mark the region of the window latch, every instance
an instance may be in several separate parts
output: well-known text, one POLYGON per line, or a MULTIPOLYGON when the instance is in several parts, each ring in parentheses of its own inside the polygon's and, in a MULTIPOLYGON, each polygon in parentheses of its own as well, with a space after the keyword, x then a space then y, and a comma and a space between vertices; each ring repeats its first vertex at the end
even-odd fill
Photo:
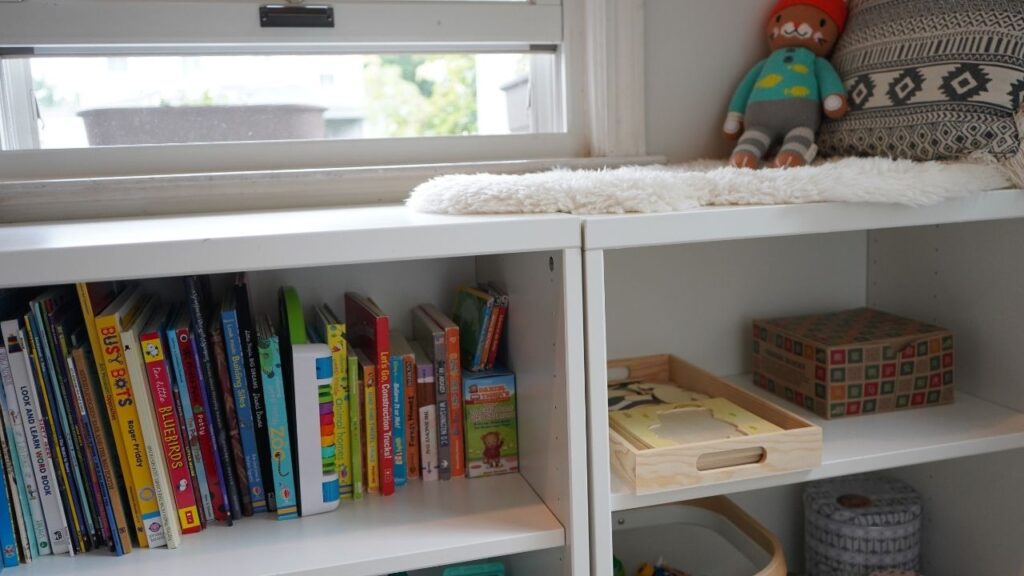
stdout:
POLYGON ((333 7, 328 5, 282 4, 270 4, 260 6, 260 25, 264 28, 317 28, 328 27, 333 28, 335 24, 333 7))

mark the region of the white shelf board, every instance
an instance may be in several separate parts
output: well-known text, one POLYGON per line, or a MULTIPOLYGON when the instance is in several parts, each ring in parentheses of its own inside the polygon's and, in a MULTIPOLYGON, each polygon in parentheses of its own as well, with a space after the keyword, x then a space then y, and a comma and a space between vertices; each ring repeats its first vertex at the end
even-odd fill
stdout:
POLYGON ((0 226, 0 287, 265 269, 522 252, 579 248, 581 243, 579 218, 567 215, 446 216, 417 213, 401 205, 91 221, 0 226))
POLYGON ((255 576, 285 574, 371 576, 564 546, 564 529, 519 474, 479 479, 458 479, 447 482, 411 482, 390 497, 370 496, 359 502, 343 502, 336 512, 288 521, 276 521, 269 513, 243 519, 231 527, 216 525, 197 535, 186 535, 179 550, 141 549, 119 558, 103 553, 90 553, 74 556, 44 557, 18 569, 19 575, 132 576, 147 574, 174 574, 194 576, 255 576))
POLYGON ((1024 217, 1024 190, 1005 190, 981 193, 931 206, 918 208, 899 205, 858 203, 827 203, 786 205, 709 207, 670 213, 585 216, 584 221, 586 250, 612 249, 751 238, 798 235, 1004 219, 1024 217))
POLYGON ((816 469, 666 491, 638 496, 612 471, 611 510, 616 511, 777 486, 1006 450, 1024 447, 1024 414, 958 391, 954 403, 949 405, 829 420, 823 419, 751 384, 751 375, 725 378, 730 382, 793 411, 822 428, 824 437, 822 465, 816 469))

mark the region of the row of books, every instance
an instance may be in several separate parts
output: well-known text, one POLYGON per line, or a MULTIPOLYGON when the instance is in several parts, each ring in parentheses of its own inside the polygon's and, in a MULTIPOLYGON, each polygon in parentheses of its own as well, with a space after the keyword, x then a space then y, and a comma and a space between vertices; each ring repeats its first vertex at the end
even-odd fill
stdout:
MULTIPOLYGON (((517 471, 514 375, 501 371, 463 373, 461 327, 431 303, 415 307, 411 342, 391 328, 388 316, 370 299, 354 293, 344 295, 345 323, 325 303, 315 307, 308 326, 296 290, 285 287, 280 292, 280 336, 268 316, 253 316, 244 274, 232 279, 218 305, 213 307, 208 277, 184 278, 185 303, 167 304, 137 285, 94 283, 50 288, 37 295, 23 289, 0 295, 0 325, 5 343, 0 348, 3 489, 0 493, 0 539, 4 565, 13 566, 43 555, 107 549, 121 556, 136 547, 179 546, 182 535, 267 510, 282 520, 334 509, 342 499, 358 499, 369 493, 388 495, 411 479, 431 480, 517 471), (466 428, 474 435, 467 447, 466 428)), ((489 346, 497 347, 503 328, 495 310, 489 346)), ((507 312, 508 298, 495 287, 488 287, 498 305, 507 312)), ((468 370, 494 364, 473 360, 468 370)))

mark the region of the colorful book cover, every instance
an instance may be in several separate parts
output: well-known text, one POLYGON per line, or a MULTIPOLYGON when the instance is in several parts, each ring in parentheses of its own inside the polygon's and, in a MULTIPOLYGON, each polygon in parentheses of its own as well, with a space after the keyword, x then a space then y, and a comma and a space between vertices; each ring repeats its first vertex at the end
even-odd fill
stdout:
MULTIPOLYGON (((110 475, 129 507, 126 517, 132 524, 135 544, 141 547, 146 547, 145 530, 135 502, 135 493, 128 453, 114 400, 114 384, 109 378, 104 350, 105 345, 96 325, 96 317, 120 298, 130 296, 130 289, 121 289, 120 284, 113 282, 76 283, 77 291, 91 350, 99 386, 97 400, 102 399, 98 404, 104 407, 113 444, 115 450, 109 453, 110 475)), ((126 552, 131 550, 131 546, 127 545, 126 552)))
MULTIPOLYGON (((212 461, 212 439, 206 430, 205 413, 201 414, 201 428, 194 408, 197 402, 192 398, 191 388, 198 390, 198 375, 195 371, 195 364, 191 356, 190 336, 188 332, 188 310, 179 306, 171 315, 166 330, 166 352, 169 357, 169 364, 173 368, 177 402, 184 431, 189 464, 198 498, 202 518, 206 523, 216 518, 209 480, 200 435, 205 436, 205 441, 209 443, 210 457, 212 461), (196 383, 190 387, 190 379, 196 383)), ((215 489, 219 488, 218 483, 214 477, 215 489)), ((202 412, 201 398, 198 403, 202 412)))
POLYGON ((393 494, 395 485, 394 468, 394 441, 393 430, 392 381, 390 361, 389 319, 374 301, 356 293, 348 292, 345 296, 346 319, 349 341, 357 349, 375 361, 377 392, 376 396, 378 437, 377 442, 380 493, 385 496, 393 494))
POLYGON ((238 488, 240 479, 236 477, 232 458, 225 410, 217 377, 217 371, 209 340, 209 328, 217 322, 209 322, 208 293, 207 278, 198 276, 185 277, 186 296, 191 320, 192 343, 198 363, 204 409, 215 444, 217 478, 221 480, 227 506, 219 509, 215 506, 215 513, 219 511, 221 518, 230 525, 235 518, 240 518, 242 514, 238 488))
POLYGON ((490 294, 479 289, 468 287, 463 287, 457 292, 455 305, 452 319, 459 328, 462 339, 460 343, 460 352, 469 370, 478 370, 482 364, 481 360, 486 344, 488 328, 494 301, 490 294))
POLYGON ((348 364, 348 349, 346 325, 340 321, 332 309, 325 303, 315 309, 316 321, 314 326, 319 342, 326 344, 331 351, 333 364, 334 424, 336 453, 336 464, 339 481, 341 498, 345 500, 353 498, 354 483, 352 475, 353 452, 351 438, 349 395, 350 386, 348 364))
POLYGON ((281 359, 280 342, 268 317, 262 317, 257 324, 259 357, 267 414, 267 424, 272 454, 272 480, 275 492, 277 520, 284 520, 298 517, 298 510, 294 480, 289 429, 288 409, 285 395, 281 359))
POLYGON ((228 292, 221 306, 221 322, 228 372, 232 388, 234 405, 245 465, 245 476, 248 486, 248 491, 254 514, 268 511, 262 476, 262 469, 259 459, 248 380, 246 362, 244 357, 234 291, 232 287, 228 292))
POLYGON ((376 398, 377 390, 375 374, 375 363, 360 351, 356 351, 357 360, 359 364, 361 385, 360 392, 364 426, 363 431, 364 443, 362 447, 362 457, 366 488, 366 492, 372 494, 379 493, 379 470, 377 442, 378 437, 377 428, 377 417, 376 398))
POLYGON ((181 530, 173 497, 170 491, 170 480, 161 451, 160 435, 155 419, 153 402, 149 390, 148 379, 139 341, 139 336, 143 328, 157 310, 159 304, 151 298, 143 310, 135 320, 122 331, 121 336, 124 357, 137 416, 138 426, 141 436, 140 441, 144 446, 145 463, 149 468, 152 480, 153 494, 158 510, 158 517, 148 525, 148 538, 150 547, 165 546, 172 549, 180 544, 181 530))
MULTIPOLYGON (((0 409, 2 409, 4 430, 4 457, 6 469, 13 472, 7 476, 8 488, 12 501, 19 539, 19 555, 23 562, 29 562, 33 555, 38 556, 38 550, 31 518, 31 512, 26 489, 26 481, 21 464, 23 446, 19 446, 19 442, 24 443, 20 422, 20 416, 15 417, 10 410, 8 398, 14 385, 9 363, 6 346, 0 340, 0 409)), ((0 317, 5 316, 6 312, 0 309, 0 317)))
POLYGON ((96 316, 95 320, 103 358, 106 377, 109 384, 111 396, 105 400, 115 407, 120 436, 126 453, 126 460, 129 475, 124 479, 129 491, 129 500, 136 523, 143 526, 138 546, 150 547, 149 541, 151 533, 156 534, 159 530, 151 530, 159 520, 159 507, 153 495, 153 481, 139 428, 137 410, 134 400, 130 378, 125 360, 121 336, 122 326, 131 324, 140 312, 148 299, 136 286, 123 293, 102 312, 96 316))
POLYGON ((392 403, 392 428, 394 452, 394 481, 397 486, 404 486, 408 479, 407 473, 406 450, 405 439, 406 435, 404 385, 404 359, 400 356, 392 355, 390 372, 392 382, 391 387, 392 403))
POLYGON ((419 416, 418 421, 421 477, 426 481, 433 481, 438 479, 438 436, 436 394, 434 374, 434 363, 418 342, 414 342, 411 346, 415 358, 416 370, 417 402, 419 416))
POLYGON ((437 467, 439 480, 449 480, 452 474, 451 465, 452 461, 450 427, 451 423, 449 385, 447 377, 447 344, 445 332, 433 319, 423 304, 413 310, 414 339, 422 346, 429 358, 434 364, 434 371, 437 431, 437 467))
POLYGON ((19 334, 18 320, 8 320, 0 323, 7 361, 3 374, 5 391, 5 396, 9 401, 6 411, 16 426, 16 446, 22 466, 22 477, 24 481, 33 541, 32 551, 34 556, 48 555, 53 553, 50 546, 48 533, 43 512, 41 496, 42 492, 36 479, 34 453, 29 434, 31 433, 22 416, 22 404, 25 399, 20 393, 25 392, 27 397, 24 351, 19 334))
POLYGON ((460 352, 460 331, 458 326, 435 306, 425 303, 424 308, 437 325, 444 331, 446 350, 445 375, 448 398, 449 434, 450 454, 451 460, 450 465, 452 477, 462 477, 465 473, 465 446, 463 430, 464 423, 462 405, 462 384, 460 352))
POLYGON ((116 454, 113 448, 112 433, 109 426, 104 424, 103 396, 91 350, 87 343, 75 348, 73 355, 77 375, 82 392, 82 399, 87 417, 91 424, 91 441, 94 448, 94 456, 97 460, 97 468, 102 492, 109 510, 109 520, 111 524, 114 551, 117 556, 131 551, 131 519, 125 509, 122 485, 119 480, 119 467, 115 464, 116 454))
POLYGON ((247 382, 249 386, 249 396, 261 478, 263 482, 263 489, 268 511, 277 511, 276 492, 273 479, 272 462, 269 433, 266 418, 265 396, 259 363, 258 340, 254 316, 252 312, 246 275, 242 272, 235 277, 234 288, 240 338, 247 382))
MULTIPOLYGON (((19 565, 18 554, 18 546, 15 534, 15 520, 12 510, 11 503, 8 499, 6 488, 0 486, 0 558, 4 567, 13 567, 19 565)), ((0 459, 0 474, 6 479, 9 470, 4 461, 0 459)))
POLYGON ((228 366, 228 362, 223 333, 223 329, 220 323, 212 322, 210 327, 209 342, 213 357, 216 373, 216 378, 220 388, 220 399, 224 408, 225 420, 225 425, 228 432, 230 456, 234 474, 237 480, 235 488, 241 508, 241 516, 248 517, 254 515, 251 493, 248 481, 247 467, 239 422, 235 405, 234 390, 228 366))
POLYGON ((464 382, 464 396, 466 421, 467 455, 467 477, 472 478, 497 475, 519 471, 515 375, 507 371, 492 371, 467 375, 464 382))
POLYGON ((405 421, 404 433, 406 466, 408 478, 418 478, 420 474, 420 457, 419 428, 418 393, 416 363, 415 355, 407 339, 398 332, 393 332, 391 337, 392 357, 397 356, 401 358, 404 371, 402 389, 404 401, 403 414, 405 421))
POLYGON ((352 496, 354 500, 361 500, 364 492, 363 453, 362 410, 361 395, 362 383, 359 377, 359 359, 353 351, 349 350, 347 356, 348 386, 348 397, 351 459, 352 496))
POLYGON ((179 419, 174 400, 173 385, 163 339, 163 333, 170 310, 164 306, 159 308, 142 330, 140 337, 141 350, 148 377, 150 395, 169 482, 167 488, 173 497, 181 532, 187 534, 199 532, 202 528, 187 458, 187 435, 179 419))
POLYGON ((490 283, 489 287, 496 300, 498 313, 497 322, 495 329, 495 336, 491 344, 485 369, 489 370, 494 369, 501 344, 505 336, 505 325, 508 312, 509 302, 509 298, 508 294, 498 287, 490 283))

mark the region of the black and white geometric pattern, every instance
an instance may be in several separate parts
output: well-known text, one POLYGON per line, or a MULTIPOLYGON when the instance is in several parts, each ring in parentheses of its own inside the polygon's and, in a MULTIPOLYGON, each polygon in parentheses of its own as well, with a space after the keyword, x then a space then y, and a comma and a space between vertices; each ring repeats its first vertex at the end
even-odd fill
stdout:
POLYGON ((925 160, 958 158, 980 151, 1001 159, 1013 156, 1022 146, 1013 115, 1024 103, 1024 1, 990 0, 850 0, 850 20, 831 60, 844 80, 849 94, 850 112, 841 120, 824 122, 817 144, 828 155, 872 155, 925 160))

